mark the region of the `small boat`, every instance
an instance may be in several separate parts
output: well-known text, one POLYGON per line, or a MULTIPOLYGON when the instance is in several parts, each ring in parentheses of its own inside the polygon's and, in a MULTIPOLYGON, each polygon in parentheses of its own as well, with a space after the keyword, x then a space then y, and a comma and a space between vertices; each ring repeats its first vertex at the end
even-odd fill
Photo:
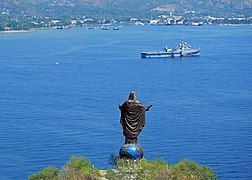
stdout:
POLYGON ((184 57, 195 56, 199 56, 200 54, 200 48, 193 48, 185 42, 183 41, 175 48, 171 48, 165 47, 163 51, 145 52, 141 52, 141 58, 149 58, 166 57, 184 57))
POLYGON ((113 30, 120 30, 118 29, 120 28, 117 27, 113 28, 113 30))
POLYGON ((91 30, 96 29, 93 27, 89 27, 86 29, 91 30))
POLYGON ((102 30, 109 30, 109 27, 102 27, 102 30))

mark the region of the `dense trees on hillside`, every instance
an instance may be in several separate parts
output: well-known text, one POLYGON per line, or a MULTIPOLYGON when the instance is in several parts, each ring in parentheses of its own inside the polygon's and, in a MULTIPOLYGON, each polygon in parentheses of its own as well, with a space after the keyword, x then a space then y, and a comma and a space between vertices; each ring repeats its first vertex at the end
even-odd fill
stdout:
MULTIPOLYGON (((249 24, 252 22, 252 18, 248 18, 248 16, 252 16, 252 0, 228 0, 224 1, 218 0, 203 0, 199 1, 193 0, 182 0, 178 1, 170 0, 137 0, 139 1, 131 0, 121 0, 98 0, 94 1, 90 0, 64 0, 66 1, 58 0, 2 0, 0 4, 0 32, 4 29, 11 30, 24 30, 34 28, 48 27, 63 26, 67 26, 71 25, 71 20, 82 20, 86 18, 93 18, 96 22, 106 20, 128 21, 130 18, 147 19, 157 18, 161 15, 171 16, 171 14, 179 16, 183 16, 184 22, 189 24, 191 22, 196 21, 208 22, 203 20, 206 16, 220 17, 225 20, 216 19, 211 22, 218 24, 232 23, 236 24, 238 23, 249 24), (247 17, 243 20, 228 20, 227 17, 247 17), (59 23, 50 23, 55 20, 59 20, 59 23)), ((82 25, 81 21, 77 21, 77 25, 82 25)))
POLYGON ((182 0, 178 1, 170 0, 137 0, 139 1, 131 0, 98 0, 94 1, 90 0, 68 0, 64 1, 58 0, 1 0, 3 1, 0 5, 0 10, 9 9, 13 16, 17 15, 40 16, 58 17, 59 16, 75 16, 73 17, 89 16, 103 18, 101 17, 107 18, 124 17, 150 17, 154 15, 161 14, 168 14, 171 12, 178 14, 182 14, 188 11, 193 11, 197 14, 205 15, 214 13, 217 16, 228 16, 237 14, 250 15, 252 14, 252 0, 228 0, 224 1, 218 0, 182 0), (164 7, 161 10, 157 7, 164 7))

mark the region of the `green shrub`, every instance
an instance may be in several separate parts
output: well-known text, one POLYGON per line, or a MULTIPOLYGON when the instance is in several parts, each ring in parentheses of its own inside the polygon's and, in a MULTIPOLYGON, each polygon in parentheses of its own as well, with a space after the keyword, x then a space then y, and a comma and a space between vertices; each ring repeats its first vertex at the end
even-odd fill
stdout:
POLYGON ((91 162, 83 157, 73 157, 62 167, 62 171, 61 175, 63 179, 71 180, 88 179, 94 179, 94 175, 98 172, 92 166, 91 162))
POLYGON ((217 175, 209 168, 205 166, 201 166, 196 163, 196 162, 186 159, 182 160, 173 166, 171 170, 171 175, 177 179, 189 179, 206 180, 215 180, 217 179, 217 175))
POLYGON ((58 180, 60 179, 59 172, 55 167, 48 167, 39 172, 35 173, 29 177, 29 180, 58 180))

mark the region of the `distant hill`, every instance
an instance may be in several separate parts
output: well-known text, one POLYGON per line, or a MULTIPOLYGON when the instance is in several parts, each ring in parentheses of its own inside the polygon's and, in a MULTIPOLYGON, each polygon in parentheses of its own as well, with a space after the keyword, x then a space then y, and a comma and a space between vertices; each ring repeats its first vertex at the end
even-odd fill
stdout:
POLYGON ((0 5, 0 10, 5 11, 3 10, 9 9, 12 16, 28 15, 29 16, 51 16, 49 17, 70 16, 77 17, 86 16, 110 18, 141 17, 149 17, 154 16, 160 14, 167 14, 171 13, 178 14, 183 14, 192 11, 199 15, 231 16, 238 16, 243 15, 248 16, 252 16, 252 0, 1 0, 0 5))

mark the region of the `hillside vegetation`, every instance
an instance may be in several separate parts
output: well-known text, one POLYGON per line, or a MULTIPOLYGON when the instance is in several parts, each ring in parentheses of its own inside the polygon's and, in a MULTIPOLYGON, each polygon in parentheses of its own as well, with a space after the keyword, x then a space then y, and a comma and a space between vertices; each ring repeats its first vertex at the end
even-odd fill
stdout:
POLYGON ((6 8, 11 11, 13 15, 19 16, 24 14, 30 16, 47 16, 51 17, 74 16, 72 17, 90 16, 99 18, 103 17, 106 18, 119 17, 123 18, 128 17, 150 17, 159 14, 167 14, 171 13, 182 14, 189 11, 194 11, 198 14, 203 15, 216 15, 223 16, 246 15, 252 15, 252 0, 136 0, 67 0, 1 0, 0 6, 0 10, 6 8))
POLYGON ((35 173, 29 177, 29 180, 91 180, 100 179, 107 180, 105 179, 114 180, 128 179, 135 180, 170 180, 168 179, 176 180, 217 180, 217 175, 209 167, 198 165, 197 163, 190 160, 182 160, 176 164, 173 165, 169 164, 162 160, 150 160, 142 159, 138 161, 132 161, 119 159, 115 159, 115 164, 113 168, 107 170, 103 170, 94 168, 90 161, 83 157, 72 157, 61 169, 57 169, 54 167, 48 167, 39 172, 35 173))

